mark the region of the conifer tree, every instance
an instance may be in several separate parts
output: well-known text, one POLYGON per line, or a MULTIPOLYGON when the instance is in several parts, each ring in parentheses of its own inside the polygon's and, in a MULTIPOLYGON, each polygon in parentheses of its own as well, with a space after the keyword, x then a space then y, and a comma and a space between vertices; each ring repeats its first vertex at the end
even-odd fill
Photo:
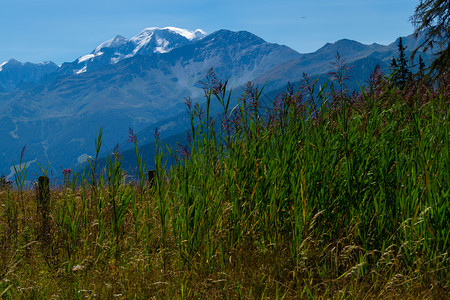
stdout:
POLYGON ((399 55, 397 59, 394 56, 391 63, 391 71, 393 74, 392 78, 394 82, 398 87, 403 88, 407 83, 410 79, 412 74, 411 73, 408 66, 408 60, 405 53, 406 48, 403 44, 402 38, 400 37, 398 44, 399 55))
POLYGON ((395 57, 392 57, 391 63, 390 64, 390 68, 392 76, 392 79, 395 83, 397 80, 398 73, 397 75, 398 70, 398 66, 397 61, 395 57))
POLYGON ((449 46, 450 36, 450 0, 421 0, 415 11, 414 15, 409 18, 415 29, 414 33, 417 38, 420 34, 424 33, 424 41, 410 54, 412 59, 420 48, 424 52, 431 49, 435 52, 435 58, 428 69, 430 74, 438 75, 449 70, 450 68, 450 50, 449 46))
POLYGON ((423 79, 425 75, 425 71, 426 67, 421 55, 419 55, 418 71, 416 75, 416 76, 418 80, 422 80, 423 79))

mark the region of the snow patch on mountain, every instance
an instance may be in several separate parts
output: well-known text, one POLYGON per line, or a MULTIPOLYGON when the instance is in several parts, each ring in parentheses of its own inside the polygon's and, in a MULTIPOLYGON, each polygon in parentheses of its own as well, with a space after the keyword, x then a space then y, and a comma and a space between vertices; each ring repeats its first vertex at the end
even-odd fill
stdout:
POLYGON ((78 59, 78 63, 80 63, 88 60, 96 56, 93 54, 87 54, 89 55, 85 55, 81 57, 78 59))
POLYGON ((155 51, 161 53, 166 53, 173 49, 169 48, 168 47, 169 43, 170 42, 164 39, 158 38, 156 40, 157 46, 155 47, 155 51))
POLYGON ((115 64, 121 60, 125 58, 128 58, 122 54, 118 52, 116 52, 111 58, 111 60, 110 60, 112 64, 115 64))
POLYGON ((2 71, 2 67, 6 64, 7 64, 8 61, 5 62, 4 61, 1 65, 0 63, 0 71, 2 71))
POLYGON ((24 162, 21 163, 23 164, 19 164, 15 166, 10 166, 10 172, 6 177, 6 179, 11 180, 14 176, 15 172, 15 168, 19 168, 20 169, 25 168, 25 165, 28 169, 33 163, 37 162, 37 159, 35 159, 30 161, 24 162))
POLYGON ((73 72, 75 72, 75 74, 79 74, 83 73, 87 71, 87 66, 84 66, 83 68, 73 72))
POLYGON ((120 35, 117 35, 117 36, 99 45, 93 52, 95 54, 99 53, 103 48, 115 48, 121 46, 125 44, 129 41, 128 39, 120 35))
POLYGON ((15 129, 9 132, 12 138, 13 137, 15 139, 19 139, 19 136, 17 134, 18 129, 17 122, 15 121, 13 121, 15 126, 15 129))
POLYGON ((139 50, 149 43, 154 33, 153 31, 148 31, 150 30, 145 29, 138 35, 130 39, 130 41, 137 45, 133 51, 132 52, 133 57, 139 50))
POLYGON ((97 56, 103 55, 103 52, 98 52, 94 54, 88 54, 83 56, 79 58, 78 59, 78 63, 81 63, 89 60, 97 56))
POLYGON ((146 28, 138 34, 138 35, 131 38, 130 41, 139 46, 144 44, 150 40, 154 33, 155 28, 146 28))
POLYGON ((36 63, 36 65, 43 66, 49 65, 53 63, 50 61, 42 61, 44 62, 40 62, 36 63))
POLYGON ((184 29, 182 29, 174 27, 166 27, 162 29, 167 29, 171 31, 181 35, 185 37, 189 40, 199 39, 205 37, 207 33, 200 29, 196 29, 194 32, 184 29))

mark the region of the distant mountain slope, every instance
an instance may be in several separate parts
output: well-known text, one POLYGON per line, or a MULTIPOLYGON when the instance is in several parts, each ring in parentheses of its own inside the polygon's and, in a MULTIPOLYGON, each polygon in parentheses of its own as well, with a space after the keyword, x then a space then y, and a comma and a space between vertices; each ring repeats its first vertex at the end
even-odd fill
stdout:
MULTIPOLYGON (((366 45, 352 40, 344 39, 333 43, 328 43, 318 50, 312 53, 302 54, 298 57, 286 63, 278 65, 264 74, 258 77, 255 81, 259 83, 268 82, 267 89, 275 89, 281 87, 288 81, 294 82, 300 80, 303 73, 313 76, 314 75, 325 74, 332 69, 331 63, 335 61, 337 52, 353 69, 349 71, 355 80, 362 82, 368 78, 376 64, 380 65, 384 71, 388 71, 389 65, 393 56, 397 55, 398 49, 398 39, 394 42, 386 46, 374 43, 370 45, 366 45)), ((420 36, 418 40, 412 35, 403 38, 404 43, 407 47, 406 53, 408 57, 412 50, 417 46, 420 41, 420 36)), ((425 61, 431 59, 431 54, 419 52, 425 61)))
POLYGON ((124 50, 117 50, 129 42, 119 37, 99 46, 89 55, 83 56, 71 63, 64 64, 55 72, 43 77, 40 82, 26 89, 17 89, 12 93, 0 95, 0 103, 7 103, 0 107, 0 134, 3 142, 0 146, 0 170, 10 174, 11 158, 23 145, 27 143, 27 156, 31 162, 36 160, 42 164, 50 162, 56 167, 73 165, 84 160, 86 156, 93 153, 93 142, 100 127, 104 127, 103 149, 111 148, 119 141, 125 139, 129 126, 138 131, 153 123, 175 116, 184 111, 184 98, 189 96, 201 100, 202 93, 198 81, 203 79, 209 68, 213 67, 223 76, 229 77, 232 85, 236 87, 263 74, 277 65, 297 57, 298 53, 288 47, 269 43, 248 32, 236 32, 221 30, 202 38, 202 33, 196 32, 191 40, 185 37, 187 31, 178 32, 153 30, 152 37, 136 51, 133 56, 113 61, 115 50, 123 54, 134 51, 131 47, 124 50), (152 45, 153 37, 157 34, 167 33, 164 51, 158 51, 158 40, 152 45), (138 53, 147 46, 150 50, 138 53), (87 71, 77 72, 85 66, 87 71), (107 54, 108 49, 115 49, 107 54))
POLYGON ((17 87, 26 88, 36 83, 42 79, 46 75, 55 72, 59 67, 55 63, 51 62, 45 62, 36 64, 30 63, 23 63, 18 61, 14 59, 8 61, 0 64, 0 91, 5 91, 3 92, 11 91, 17 88, 17 87))

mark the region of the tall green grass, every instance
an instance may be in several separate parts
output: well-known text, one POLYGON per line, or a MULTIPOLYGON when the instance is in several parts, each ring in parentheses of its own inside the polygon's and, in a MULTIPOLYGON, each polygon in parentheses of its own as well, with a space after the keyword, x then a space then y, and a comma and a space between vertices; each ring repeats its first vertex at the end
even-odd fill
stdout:
MULTIPOLYGON (((176 164, 164 166, 163 147, 157 139, 155 155, 156 175, 152 186, 144 180, 145 169, 140 148, 135 138, 139 177, 136 184, 126 182, 119 155, 111 156, 103 176, 97 176, 96 159, 90 159, 91 178, 73 173, 74 183, 51 191, 51 242, 44 248, 37 239, 39 224, 34 220, 36 203, 34 192, 6 188, 0 192, 0 298, 146 298, 153 296, 160 298, 387 298, 403 295, 409 298, 447 298, 449 290, 450 148, 450 75, 444 75, 436 85, 414 82, 401 91, 377 72, 371 79, 367 88, 356 94, 349 94, 345 87, 346 73, 345 63, 339 59, 327 87, 320 87, 306 76, 298 91, 291 86, 273 102, 273 108, 263 108, 259 100, 263 89, 248 83, 233 108, 226 81, 220 81, 212 71, 203 83, 206 101, 204 109, 187 99, 186 106, 191 122, 189 143, 172 150, 176 164), (212 101, 219 101, 224 113, 215 117, 209 115, 212 101), (26 204, 22 210, 16 208, 20 202, 26 204)), ((97 156, 101 146, 101 130, 95 148, 97 156)))

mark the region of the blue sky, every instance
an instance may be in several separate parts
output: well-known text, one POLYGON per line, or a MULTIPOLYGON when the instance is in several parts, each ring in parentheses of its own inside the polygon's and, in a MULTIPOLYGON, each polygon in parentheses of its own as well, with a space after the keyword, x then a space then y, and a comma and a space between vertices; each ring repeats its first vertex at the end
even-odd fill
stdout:
POLYGON ((301 53, 305 53, 315 51, 327 42, 334 42, 343 38, 353 39, 367 44, 375 42, 388 45, 398 37, 408 35, 414 32, 409 20, 419 1, 409 0, 267 0, 227 0, 217 1, 197 0, 193 1, 183 0, 54 0, 0 0, 0 63, 12 58, 22 61, 38 62, 51 60, 59 64, 66 61, 72 61, 82 55, 89 53, 99 44, 119 34, 129 38, 136 35, 144 28, 173 26, 193 30, 200 28, 209 33, 220 29, 247 30, 270 42, 286 45, 301 53))

